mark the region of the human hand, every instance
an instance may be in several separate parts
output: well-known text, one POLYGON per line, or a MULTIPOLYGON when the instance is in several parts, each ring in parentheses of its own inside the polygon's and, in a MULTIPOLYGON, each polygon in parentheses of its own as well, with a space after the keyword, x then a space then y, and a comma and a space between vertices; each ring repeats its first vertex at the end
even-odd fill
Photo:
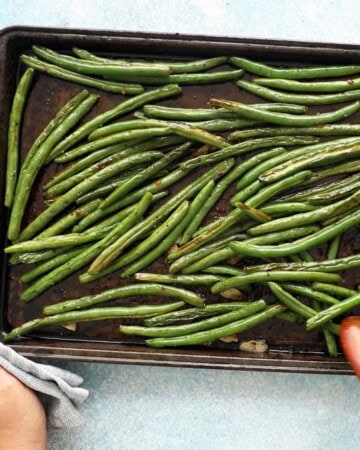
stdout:
POLYGON ((0 450, 45 450, 47 440, 45 411, 40 401, 35 393, 23 384, 16 378, 0 367, 0 450))

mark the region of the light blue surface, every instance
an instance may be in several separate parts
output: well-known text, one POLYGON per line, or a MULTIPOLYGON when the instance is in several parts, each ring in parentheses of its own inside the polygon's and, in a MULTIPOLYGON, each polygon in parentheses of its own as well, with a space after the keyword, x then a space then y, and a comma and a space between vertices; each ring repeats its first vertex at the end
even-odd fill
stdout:
MULTIPOLYGON (((82 408, 86 421, 82 427, 72 430, 51 431, 49 448, 53 450, 182 449, 224 449, 351 450, 360 448, 359 406, 360 402, 359 385, 355 377, 303 375, 125 366, 71 363, 58 363, 63 367, 78 373, 85 378, 84 386, 90 389, 91 395, 82 408)), ((61 0, 0 0, 0 28, 15 25, 25 25, 141 31, 175 32, 191 34, 225 35, 236 37, 300 40, 360 44, 360 8, 357 0, 347 1, 304 0, 300 1, 280 0, 219 1, 213 0, 183 1, 173 0, 129 1, 61 0)))

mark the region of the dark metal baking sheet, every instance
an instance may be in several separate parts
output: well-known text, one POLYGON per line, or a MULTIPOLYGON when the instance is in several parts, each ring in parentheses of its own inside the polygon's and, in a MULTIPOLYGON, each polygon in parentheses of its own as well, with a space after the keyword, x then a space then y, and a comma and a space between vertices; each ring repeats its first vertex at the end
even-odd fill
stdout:
MULTIPOLYGON (((100 362, 167 365, 172 366, 265 370, 296 372, 351 374, 351 369, 342 357, 332 358, 326 356, 322 337, 320 332, 305 333, 303 326, 274 320, 244 334, 244 338, 263 338, 269 343, 270 351, 263 355, 243 353, 230 344, 216 343, 211 346, 181 349, 153 349, 145 347, 140 338, 121 336, 117 333, 118 321, 87 323, 80 324, 76 336, 61 327, 54 328, 16 342, 11 345, 25 355, 37 358, 41 357, 100 362)), ((236 39, 217 37, 166 35, 74 30, 44 29, 17 27, 3 30, 0 35, 0 172, 4 179, 7 122, 18 75, 23 69, 19 63, 19 55, 30 50, 32 44, 39 44, 63 51, 69 51, 75 45, 98 53, 136 57, 167 59, 203 57, 222 55, 239 55, 252 57, 277 64, 290 62, 301 65, 309 63, 360 63, 360 52, 357 47, 325 44, 236 39)), ((30 304, 24 304, 17 299, 22 288, 19 278, 26 269, 25 265, 9 267, 2 253, 1 269, 0 330, 6 330, 38 315, 41 311, 42 306, 70 296, 74 297, 119 285, 119 277, 115 274, 92 284, 83 286, 76 282, 77 274, 57 285, 30 304)), ((81 88, 77 85, 38 74, 25 110, 21 139, 22 153, 26 150, 56 111, 81 88)), ((185 86, 181 97, 164 101, 160 104, 194 107, 205 107, 210 96, 230 98, 247 102, 260 102, 257 98, 238 90, 232 82, 218 85, 204 86, 185 86)), ((40 194, 42 186, 58 168, 54 165, 41 174, 32 193, 26 220, 31 220, 43 207, 40 194)), ((123 96, 101 93, 101 100, 85 120, 123 100, 123 96)), ((342 252, 359 251, 360 243, 357 234, 352 233, 345 236, 342 252)), ((1 217, 1 246, 5 246, 6 212, 2 208, 1 217)), ((348 271, 346 282, 350 286, 356 282, 358 271, 348 271)), ((223 200, 217 206, 215 214, 225 213, 227 202, 223 200)), ((165 270, 165 261, 158 261, 152 269, 161 271, 165 270)), ((163 302, 163 298, 151 297, 152 302, 163 302)), ((0 198, 3 198, 4 183, 0 184, 0 198)), ((356 114, 351 120, 359 123, 360 115, 356 114)), ((336 105, 327 109, 340 107, 336 105)))

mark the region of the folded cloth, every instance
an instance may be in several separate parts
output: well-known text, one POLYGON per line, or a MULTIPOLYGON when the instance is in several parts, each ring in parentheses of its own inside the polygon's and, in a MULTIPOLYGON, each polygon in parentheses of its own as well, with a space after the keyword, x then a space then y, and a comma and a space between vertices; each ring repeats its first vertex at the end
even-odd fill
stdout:
POLYGON ((20 355, 10 347, 5 345, 0 342, 0 366, 18 379, 27 386, 38 393, 40 398, 44 405, 47 414, 48 424, 55 427, 74 427, 79 425, 83 422, 83 418, 77 409, 82 402, 87 398, 89 394, 88 390, 78 387, 83 381, 81 377, 68 371, 49 365, 34 362, 20 355))

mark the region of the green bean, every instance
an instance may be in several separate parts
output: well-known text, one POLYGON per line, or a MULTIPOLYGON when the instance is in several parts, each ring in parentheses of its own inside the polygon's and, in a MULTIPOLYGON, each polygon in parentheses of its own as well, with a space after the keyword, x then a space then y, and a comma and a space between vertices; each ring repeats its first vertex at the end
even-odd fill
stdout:
POLYGON ((360 66, 354 65, 344 65, 324 66, 316 67, 294 68, 279 68, 270 66, 243 58, 233 57, 229 60, 234 65, 254 74, 271 78, 302 79, 332 77, 351 75, 360 72, 360 66))
POLYGON ((42 229, 57 215, 76 200, 81 195, 87 192, 101 182, 109 178, 115 174, 141 163, 152 160, 154 156, 148 152, 133 155, 125 159, 119 161, 110 166, 106 167, 75 186, 73 188, 51 205, 37 217, 34 221, 29 224, 21 234, 19 238, 21 240, 25 240, 29 239, 42 229))
MULTIPOLYGON (((43 130, 34 142, 28 152, 27 151, 26 157, 21 167, 21 172, 26 171, 29 163, 39 147, 58 126, 87 96, 88 98, 89 92, 86 90, 82 90, 76 95, 67 102, 56 114, 50 121, 43 130)), ((48 158, 45 162, 45 164, 49 162, 48 158)))
POLYGON ((231 141, 241 140, 253 138, 296 135, 326 136, 337 136, 341 135, 350 136, 360 135, 360 125, 354 124, 331 124, 327 125, 323 125, 312 127, 261 127, 232 132, 227 138, 231 141))
POLYGON ((180 145, 182 146, 176 148, 167 154, 162 156, 163 157, 144 169, 141 170, 130 178, 122 183, 112 192, 105 198, 100 206, 101 209, 105 209, 121 199, 133 189, 140 185, 146 180, 158 174, 162 169, 166 167, 172 162, 186 154, 191 146, 191 142, 180 145))
POLYGON ((352 255, 347 257, 330 260, 318 261, 311 262, 291 263, 281 263, 283 262, 264 264, 266 265, 251 266, 244 269, 248 272, 257 271, 285 270, 296 271, 312 270, 328 272, 338 272, 349 269, 359 267, 360 265, 360 255, 352 255))
POLYGON ((282 285, 286 290, 294 293, 325 304, 332 305, 340 302, 334 297, 322 292, 317 291, 306 286, 286 283, 282 283, 282 285))
POLYGON ((316 232, 311 235, 293 242, 279 245, 277 246, 258 246, 240 242, 234 242, 229 244, 229 247, 237 253, 244 255, 258 257, 262 258, 267 257, 280 257, 298 253, 304 250, 307 250, 313 247, 329 240, 333 238, 337 235, 344 232, 360 223, 360 210, 351 215, 347 216, 336 224, 328 226, 316 232))
POLYGON ((195 306, 200 307, 204 307, 204 301, 201 296, 191 291, 180 288, 153 283, 145 283, 143 284, 137 284, 129 285, 107 290, 95 295, 90 295, 75 299, 68 300, 44 307, 43 312, 46 315, 52 315, 76 310, 85 308, 102 303, 111 301, 122 298, 126 298, 134 296, 138 296, 149 295, 175 297, 182 301, 195 306))
MULTIPOLYGON (((117 162, 133 155, 140 154, 139 148, 130 148, 118 152, 118 153, 111 155, 79 172, 51 186, 45 193, 46 198, 56 197, 68 191, 72 188, 99 171, 105 167, 111 166, 117 162)), ((152 161, 161 160, 164 156, 162 152, 158 151, 149 151, 148 155, 152 155, 152 161)), ((121 178, 121 184, 125 182, 125 181, 134 177, 134 171, 129 174, 124 172, 121 178)), ((142 167, 137 166, 138 172, 142 167)))
POLYGON ((146 344, 152 347, 165 347, 176 346, 199 345, 210 341, 242 332, 263 322, 275 316, 285 309, 280 305, 273 305, 258 313, 236 321, 226 325, 206 331, 202 331, 183 336, 168 338, 157 338, 145 340, 146 344))
POLYGON ((155 247, 149 252, 133 263, 121 274, 122 277, 126 277, 138 272, 148 266, 165 253, 176 241, 184 230, 185 224, 181 221, 163 240, 159 245, 155 247))
MULTIPOLYGON (((294 228, 290 230, 285 234, 282 232, 276 232, 250 239, 244 240, 244 243, 261 245, 278 243, 276 242, 290 241, 299 237, 306 236, 320 229, 315 226, 294 228)), ((213 251, 210 255, 205 256, 191 264, 186 266, 182 271, 185 274, 189 274, 196 273, 219 262, 229 259, 237 254, 234 250, 228 247, 224 247, 213 251)), ((174 267, 170 266, 169 272, 174 274, 174 267)))
POLYGON ((101 149, 116 144, 139 138, 144 139, 159 136, 165 136, 171 134, 171 130, 167 128, 163 127, 161 128, 151 128, 136 130, 132 130, 126 131, 87 143, 83 144, 68 151, 64 154, 55 158, 56 163, 63 163, 68 162, 99 149, 101 149))
POLYGON ((219 275, 227 275, 235 276, 244 274, 244 271, 238 268, 222 264, 223 265, 215 266, 208 267, 204 269, 203 268, 203 272, 219 275))
POLYGON ((343 213, 329 218, 322 221, 321 220, 321 225, 322 227, 326 227, 333 224, 338 222, 340 220, 356 211, 359 208, 354 208, 352 209, 347 211, 343 213))
MULTIPOLYGON (((221 65, 227 61, 228 57, 215 57, 213 58, 190 61, 173 61, 161 62, 158 64, 164 64, 169 67, 172 73, 187 73, 204 71, 211 68, 221 65)), ((142 62, 122 60, 118 59, 108 58, 99 57, 85 50, 73 48, 73 52, 82 59, 95 61, 102 62, 111 62, 115 64, 129 64, 142 66, 143 65, 152 64, 147 62, 146 63, 142 62)))
POLYGON ((16 253, 33 252, 40 251, 46 249, 53 249, 63 247, 75 246, 101 239, 101 234, 97 233, 88 233, 84 234, 74 233, 69 234, 53 236, 45 238, 41 238, 36 240, 25 241, 14 244, 5 248, 4 251, 6 253, 16 253))
POLYGON ((328 260, 332 260, 337 259, 338 254, 341 243, 342 236, 343 235, 339 234, 330 242, 327 252, 327 258, 328 260))
POLYGON ((168 127, 169 129, 176 134, 183 137, 206 144, 219 148, 223 148, 228 146, 227 142, 224 138, 203 130, 187 125, 178 123, 174 123, 168 127))
MULTIPOLYGON (((142 145, 135 145, 131 142, 122 143, 113 145, 100 149, 77 161, 65 169, 58 173, 44 186, 44 190, 47 190, 61 181, 65 180, 69 177, 80 172, 85 169, 102 160, 115 154, 117 155, 120 153, 130 151, 135 148, 133 155, 137 149, 142 149, 142 145)), ((137 140, 132 141, 141 143, 144 141, 141 139, 137 140)))
POLYGON ((32 264, 48 260, 55 257, 60 254, 69 249, 67 248, 60 248, 56 249, 53 249, 36 252, 13 254, 9 261, 12 265, 21 263, 26 264, 32 264))
POLYGON ((332 284, 323 283, 315 282, 317 283, 313 283, 313 288, 319 291, 325 292, 330 294, 331 295, 335 295, 344 298, 346 298, 356 294, 358 292, 357 291, 339 286, 332 284))
MULTIPOLYGON (((289 309, 289 310, 294 312, 303 318, 308 319, 316 314, 316 311, 312 308, 304 304, 297 299, 278 284, 274 282, 269 282, 268 285, 270 289, 277 299, 289 309)), ((324 328, 330 331, 334 334, 339 335, 339 326, 333 323, 328 323, 324 328)))
POLYGON ((58 125, 47 139, 43 142, 27 165, 26 171, 23 171, 16 189, 13 207, 8 228, 8 237, 13 240, 18 238, 22 220, 29 197, 32 186, 41 168, 45 162, 49 154, 54 147, 64 136, 92 107, 99 97, 91 94, 86 98, 58 125))
POLYGON ((74 72, 40 60, 36 58, 25 55, 21 55, 20 58, 24 64, 38 71, 50 76, 79 84, 96 88, 103 91, 117 94, 132 95, 140 94, 145 91, 142 86, 138 84, 129 84, 102 80, 74 72))
POLYGON ((253 79, 254 83, 265 86, 268 86, 283 89, 283 90, 307 92, 337 92, 352 91, 358 89, 360 86, 360 78, 353 78, 346 80, 329 81, 311 82, 303 82, 279 79, 270 80, 266 79, 253 79))
POLYGON ((311 224, 340 213, 345 212, 354 207, 360 205, 360 191, 357 191, 355 194, 345 199, 332 204, 315 210, 286 217, 272 220, 269 222, 264 223, 251 228, 247 231, 250 235, 255 236, 271 232, 291 229, 294 227, 311 224))
POLYGON ((4 341, 8 342, 18 337, 29 333, 35 330, 46 326, 71 323, 76 323, 85 321, 104 320, 133 317, 146 317, 153 314, 162 313, 175 310, 184 305, 184 302, 175 302, 175 303, 156 305, 146 305, 126 307, 122 306, 98 308, 82 311, 72 311, 67 313, 54 315, 53 316, 40 318, 27 322, 14 329, 9 333, 4 336, 4 341))
POLYGON ((313 115, 294 115, 283 113, 274 112, 257 109, 245 104, 233 102, 227 100, 211 99, 209 103, 211 106, 220 107, 225 107, 231 111, 236 113, 248 119, 262 121, 287 126, 312 126, 330 123, 342 120, 356 113, 360 108, 360 102, 356 101, 344 107, 334 111, 313 115))
MULTIPOLYGON (((164 223, 157 227, 157 229, 148 237, 128 253, 121 257, 124 266, 132 262, 140 257, 160 243, 178 224, 185 216, 189 207, 189 201, 184 201, 169 217, 164 223)), ((119 239, 102 252, 93 262, 88 270, 88 273, 93 274, 103 271, 119 256, 119 248, 122 249, 121 245, 123 240, 121 235, 119 239), (120 242, 120 247, 118 247, 118 242, 120 242)))
POLYGON ((132 120, 116 122, 106 126, 97 128, 88 135, 88 141, 93 141, 110 135, 124 131, 153 127, 155 123, 149 119, 148 120, 144 119, 140 119, 136 120, 132 119, 132 120))
POLYGON ((345 147, 341 149, 334 147, 322 153, 317 153, 308 155, 306 154, 290 160, 281 164, 273 169, 266 172, 259 176, 260 181, 267 183, 271 183, 280 179, 284 176, 291 174, 299 170, 301 170, 319 165, 323 165, 343 160, 349 158, 354 158, 358 156, 360 152, 360 145, 356 145, 352 147, 345 147))
POLYGON ((309 271, 298 272, 290 271, 270 271, 266 272, 254 272, 250 274, 246 274, 232 277, 219 282, 212 286, 211 292, 215 294, 231 288, 237 288, 249 284, 257 282, 260 283, 270 281, 309 281, 332 282, 336 282, 341 281, 341 277, 336 274, 330 274, 321 272, 309 271))
POLYGON ((350 183, 346 185, 338 188, 335 184, 331 189, 309 196, 308 199, 309 202, 316 205, 320 204, 327 204, 332 202, 343 198, 350 194, 352 195, 346 198, 351 198, 355 196, 356 192, 352 194, 354 190, 358 190, 360 187, 360 173, 359 176, 350 177, 353 183, 349 182, 350 183), (355 182, 355 177, 357 179, 355 182))
POLYGON ((306 329, 311 330, 317 327, 322 326, 327 323, 331 320, 345 313, 353 308, 360 305, 360 292, 348 298, 343 300, 337 304, 333 305, 330 307, 317 313, 317 314, 309 318, 306 323, 306 329))
POLYGON ((183 244, 188 241, 191 236, 194 236, 194 234, 208 213, 220 198, 221 196, 230 185, 243 174, 250 170, 250 169, 263 161, 284 153, 286 149, 280 148, 275 148, 266 152, 260 153, 244 161, 236 167, 223 178, 217 184, 194 218, 190 231, 186 234, 188 235, 185 241, 180 242, 183 244))
POLYGON ((311 177, 305 184, 313 183, 323 179, 334 175, 351 173, 356 172, 360 172, 360 161, 356 160, 338 164, 336 166, 321 170, 313 173, 311 177))
MULTIPOLYGON (((305 158, 309 155, 322 154, 333 149, 341 149, 345 147, 351 147, 360 142, 360 138, 344 138, 338 139, 329 142, 325 142, 318 144, 301 147, 297 149, 279 154, 264 161, 259 164, 251 170, 248 171, 239 181, 236 188, 238 191, 247 186, 252 182, 257 180, 259 176, 266 172, 268 170, 278 166, 278 165, 287 161, 291 161, 295 158, 303 156, 305 158)), ((312 175, 311 179, 313 179, 312 175)))
POLYGON ((145 65, 141 66, 112 64, 105 63, 101 64, 95 64, 92 62, 85 61, 70 57, 42 47, 33 45, 32 49, 35 54, 42 59, 48 62, 56 65, 68 70, 84 74, 105 76, 130 76, 128 77, 145 76, 165 77, 170 73, 170 69, 166 65, 154 64, 145 65))
POLYGON ((241 70, 231 70, 229 71, 218 71, 206 73, 192 73, 172 74, 166 77, 150 76, 109 75, 107 78, 117 81, 127 81, 150 85, 159 85, 171 83, 175 83, 181 85, 207 84, 228 82, 227 81, 237 80, 243 76, 244 72, 241 70))
MULTIPOLYGON (((210 120, 224 119, 228 120, 233 119, 237 119, 237 114, 230 112, 224 108, 214 109, 209 109, 179 108, 154 105, 145 105, 143 109, 145 116, 153 118, 169 120, 199 121, 210 120)), ((265 104, 262 103, 258 104, 254 104, 253 107, 268 110, 282 112, 286 112, 294 114, 300 114, 306 112, 306 108, 298 105, 274 104, 275 103, 265 104)), ((244 121, 244 125, 250 126, 254 123, 249 121, 244 121)))
POLYGON ((134 110, 139 108, 145 104, 153 101, 179 94, 181 91, 180 87, 176 85, 168 85, 140 94, 135 97, 122 102, 113 108, 98 115, 78 128, 60 143, 54 149, 58 154, 63 153, 87 136, 94 130, 108 122, 124 115, 134 110))
POLYGON ((20 129, 24 109, 27 97, 32 81, 34 73, 33 69, 27 69, 21 78, 16 89, 10 113, 8 131, 7 154, 6 182, 5 201, 5 206, 10 207, 14 204, 13 203, 18 173, 19 151, 20 129))
POLYGON ((82 219, 82 217, 86 217, 91 211, 96 210, 101 202, 101 200, 95 200, 70 212, 54 223, 34 238, 36 240, 58 235, 74 225, 82 219))
POLYGON ((169 272, 172 273, 176 273, 180 271, 184 268, 200 259, 213 253, 213 251, 219 250, 221 248, 226 244, 234 240, 245 239, 247 235, 241 234, 232 234, 226 237, 221 238, 207 245, 205 245, 201 248, 185 255, 179 258, 170 265, 169 272))
POLYGON ((201 212, 202 207, 211 194, 214 188, 215 184, 213 180, 210 180, 197 195, 191 204, 187 214, 185 218, 183 219, 185 223, 184 226, 186 226, 185 230, 181 238, 179 243, 180 245, 184 244, 190 240, 193 233, 197 229, 201 222, 203 218, 199 218, 199 212, 201 212))
MULTIPOLYGON (((316 209, 316 207, 307 203, 293 202, 281 202, 277 203, 267 204, 262 207, 262 211, 271 216, 275 216, 284 214, 293 214, 299 212, 306 212, 311 211, 316 209)), ((237 233, 244 231, 250 228, 254 224, 255 226, 255 221, 248 221, 243 223, 240 227, 237 225, 235 225, 233 230, 232 226, 228 231, 230 234, 237 233)), ((215 224, 220 222, 223 219, 221 218, 216 221, 209 224, 203 227, 196 232, 193 237, 195 237, 213 228, 215 224)))
POLYGON ((236 205, 239 209, 243 211, 250 219, 254 219, 256 222, 265 223, 266 223, 272 220, 272 218, 268 215, 262 211, 252 207, 240 202, 237 202, 236 205))
POLYGON ((112 243, 116 240, 118 236, 130 229, 135 223, 137 223, 151 203, 152 199, 152 195, 148 193, 144 195, 142 199, 125 219, 124 219, 112 230, 108 233, 100 240, 86 249, 77 256, 53 270, 38 280, 28 288, 21 294, 21 299, 27 302, 32 300, 55 284, 78 270, 90 262, 100 253, 112 243))
POLYGON ((135 273, 135 279, 139 281, 148 282, 152 282, 165 284, 186 285, 205 285, 205 286, 214 284, 223 278, 218 276, 212 275, 174 275, 168 275, 153 273, 135 273))
POLYGON ((75 249, 68 251, 66 250, 62 253, 50 259, 45 261, 29 271, 22 275, 20 279, 22 283, 29 283, 40 276, 51 271, 53 269, 61 265, 75 257, 84 251, 84 247, 76 247, 75 249))
MULTIPOLYGON (((161 220, 165 217, 175 208, 181 203, 196 193, 209 181, 225 173, 233 166, 234 162, 233 160, 227 160, 215 166, 196 180, 187 186, 170 199, 157 210, 127 233, 124 234, 117 244, 117 251, 121 254, 127 247, 140 238, 154 227, 161 220)), ((115 270, 114 266, 110 266, 110 270, 115 270)))
MULTIPOLYGON (((152 189, 154 190, 146 189, 140 189, 142 190, 136 191, 136 195, 129 195, 127 198, 128 201, 122 201, 118 202, 105 210, 98 209, 82 219, 73 229, 74 232, 80 232, 86 230, 88 230, 89 226, 97 222, 103 218, 108 216, 114 212, 122 216, 124 213, 126 217, 126 213, 133 207, 133 203, 139 200, 146 192, 150 193, 154 192, 153 197, 153 203, 166 196, 167 196, 168 192, 166 191, 159 191, 159 189, 152 189), (121 209, 124 204, 127 208, 121 209)), ((110 221, 110 217, 107 219, 110 221)))
MULTIPOLYGON (((328 330, 323 329, 322 333, 323 333, 327 349, 329 356, 335 357, 338 356, 338 352, 336 340, 335 336, 328 330)), ((317 300, 312 300, 311 304, 313 309, 317 312, 321 311, 322 308, 320 304, 317 300)))
MULTIPOLYGON (((246 91, 263 98, 267 100, 277 101, 275 102, 295 103, 301 105, 324 105, 341 103, 349 101, 360 100, 360 90, 356 90, 340 93, 318 95, 320 94, 302 94, 286 93, 274 90, 257 84, 248 82, 239 80, 235 83, 246 91)), ((265 80, 268 81, 279 81, 277 80, 265 80)))
MULTIPOLYGON (((230 212, 227 216, 223 217, 218 221, 213 223, 212 227, 203 233, 197 236, 189 242, 178 249, 175 254, 172 254, 172 259, 176 259, 181 256, 201 246, 205 243, 219 235, 243 218, 245 214, 237 209, 230 212)), ((255 195, 248 200, 247 205, 254 207, 258 207, 274 196, 285 190, 295 186, 299 184, 310 176, 311 172, 305 171, 297 174, 289 178, 265 187, 262 189, 255 195)))
POLYGON ((206 305, 202 308, 189 308, 181 310, 174 311, 154 316, 154 317, 147 318, 143 321, 146 326, 156 326, 169 325, 178 322, 205 318, 234 311, 248 306, 250 302, 232 302, 230 303, 221 303, 206 305))
POLYGON ((154 337, 169 337, 182 336, 201 331, 213 329, 225 325, 263 310, 266 308, 266 303, 262 300, 260 300, 251 304, 246 308, 241 308, 237 310, 219 315, 211 318, 205 319, 195 323, 171 326, 163 327, 157 327, 125 326, 120 326, 120 332, 124 334, 136 335, 154 337))
POLYGON ((278 146, 289 146, 301 144, 312 144, 319 141, 317 140, 319 139, 311 137, 291 136, 287 137, 264 138, 256 139, 246 141, 233 145, 225 147, 225 148, 207 155, 202 155, 181 163, 180 166, 185 169, 190 168, 194 168, 206 164, 217 162, 227 158, 236 156, 256 150, 266 148, 278 146))

